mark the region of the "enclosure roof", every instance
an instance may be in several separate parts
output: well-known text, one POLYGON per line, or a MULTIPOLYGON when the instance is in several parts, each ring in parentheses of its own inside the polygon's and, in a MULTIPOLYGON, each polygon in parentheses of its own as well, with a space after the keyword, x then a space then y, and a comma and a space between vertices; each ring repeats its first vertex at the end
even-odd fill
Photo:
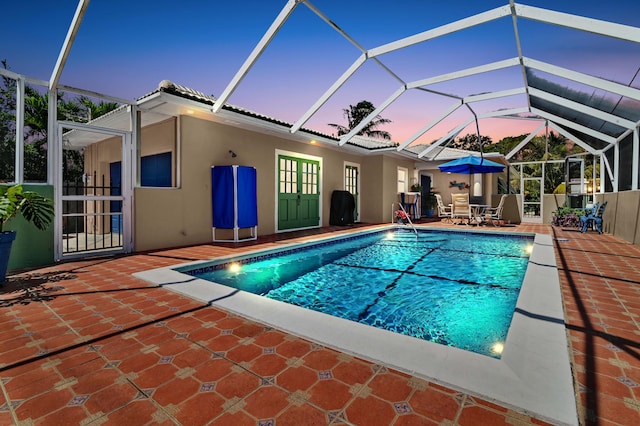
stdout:
MULTIPOLYGON (((365 98, 378 107, 347 134, 338 136, 338 145, 348 144, 377 115, 393 120, 389 128, 397 151, 428 158, 433 150, 464 133, 492 134, 492 129, 515 129, 514 123, 527 123, 516 130, 503 130, 501 136, 536 135, 548 129, 561 133, 592 154, 603 153, 630 136, 640 123, 640 3, 634 0, 617 0, 613 2, 557 2, 550 0, 486 0, 482 2, 444 3, 423 2, 303 0, 243 3, 224 6, 217 2, 186 6, 191 28, 208 12, 233 12, 237 15, 215 15, 217 25, 200 27, 201 37, 181 40, 179 44, 168 46, 167 27, 147 28, 155 35, 133 42, 137 34, 129 33, 129 43, 117 43, 120 54, 110 58, 93 46, 116 35, 101 30, 100 14, 139 22, 141 11, 133 8, 124 14, 114 15, 112 2, 80 1, 48 83, 50 88, 62 88, 64 65, 80 59, 71 50, 78 43, 83 55, 98 55, 105 70, 122 65, 131 81, 163 70, 143 67, 161 56, 172 59, 163 66, 179 64, 164 78, 179 74, 187 87, 206 87, 216 96, 205 99, 191 89, 175 94, 209 103, 211 112, 232 111, 287 128, 292 136, 300 133, 335 139, 330 123, 341 123, 343 109, 365 98), (197 70, 214 77, 194 85, 189 77, 197 70), (93 39, 79 28, 84 19, 93 29, 93 39), (265 17, 274 17, 267 31, 265 17), (250 40, 253 50, 246 49, 245 40, 250 40), (134 53, 125 49, 143 47, 134 53)), ((88 83, 112 80, 102 69, 84 73, 88 83)), ((162 12, 169 18, 174 11, 157 8, 149 11, 159 23, 162 12)), ((357 142, 372 149, 376 142, 357 142)), ((180 38, 178 32, 171 32, 171 38, 180 38)))

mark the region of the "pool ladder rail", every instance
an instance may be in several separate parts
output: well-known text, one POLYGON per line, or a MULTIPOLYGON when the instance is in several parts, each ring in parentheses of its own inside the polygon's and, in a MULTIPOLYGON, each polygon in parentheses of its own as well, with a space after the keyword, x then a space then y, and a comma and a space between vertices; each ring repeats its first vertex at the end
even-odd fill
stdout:
POLYGON ((416 228, 411 220, 410 216, 407 212, 402 204, 403 203, 396 202, 396 203, 392 203, 392 218, 395 218, 395 212, 397 211, 395 208, 396 204, 400 207, 400 210, 405 213, 404 214, 408 222, 408 223, 416 235, 418 237, 418 233, 416 228))

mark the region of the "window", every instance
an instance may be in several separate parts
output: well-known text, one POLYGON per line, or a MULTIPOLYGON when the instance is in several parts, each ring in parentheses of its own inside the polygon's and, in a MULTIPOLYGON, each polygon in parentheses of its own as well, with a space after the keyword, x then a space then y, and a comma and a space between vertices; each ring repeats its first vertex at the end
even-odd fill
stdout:
POLYGON ((402 168, 398 168, 397 192, 401 193, 402 192, 407 192, 408 171, 406 168, 402 168))

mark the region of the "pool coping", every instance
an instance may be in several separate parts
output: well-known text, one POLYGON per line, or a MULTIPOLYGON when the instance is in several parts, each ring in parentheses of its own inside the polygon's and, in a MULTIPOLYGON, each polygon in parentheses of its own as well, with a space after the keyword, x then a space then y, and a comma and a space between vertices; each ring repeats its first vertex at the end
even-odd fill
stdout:
MULTIPOLYGON (((135 273, 136 277, 226 310, 338 350, 462 391, 556 424, 578 425, 576 405, 563 312, 560 285, 552 237, 544 234, 534 234, 534 245, 505 343, 502 358, 498 359, 390 332, 270 299, 200 279, 175 270, 180 267, 201 265, 209 261, 192 262, 135 273)), ((215 259, 220 260, 291 247, 385 229, 395 229, 396 225, 384 225, 337 236, 324 236, 308 239, 304 242, 279 243, 277 247, 262 248, 215 259)), ((422 229, 432 229, 441 232, 460 232, 455 230, 417 226, 422 229)), ((480 230, 470 230, 465 232, 488 233, 480 230)))

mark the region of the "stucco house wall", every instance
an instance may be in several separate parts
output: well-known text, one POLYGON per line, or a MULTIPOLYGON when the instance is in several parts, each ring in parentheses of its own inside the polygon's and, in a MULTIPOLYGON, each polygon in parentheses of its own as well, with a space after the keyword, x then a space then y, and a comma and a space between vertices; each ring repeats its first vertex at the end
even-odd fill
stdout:
MULTIPOLYGON (((134 227, 136 251, 204 243, 212 241, 211 185, 210 180, 211 166, 230 165, 251 166, 257 168, 258 220, 258 236, 276 233, 276 161, 278 152, 317 157, 321 159, 321 226, 328 226, 332 190, 343 190, 344 161, 360 164, 361 200, 361 221, 374 223, 391 221, 391 203, 397 199, 397 166, 405 167, 412 171, 414 165, 412 161, 378 154, 357 155, 317 145, 300 143, 274 136, 200 119, 185 115, 180 117, 178 150, 179 156, 179 186, 175 188, 136 188, 134 201, 135 217, 134 227), (238 155, 234 158, 230 155, 230 150, 238 155)), ((142 130, 141 145, 156 144, 171 146, 172 131, 165 131, 158 134, 142 130)))

